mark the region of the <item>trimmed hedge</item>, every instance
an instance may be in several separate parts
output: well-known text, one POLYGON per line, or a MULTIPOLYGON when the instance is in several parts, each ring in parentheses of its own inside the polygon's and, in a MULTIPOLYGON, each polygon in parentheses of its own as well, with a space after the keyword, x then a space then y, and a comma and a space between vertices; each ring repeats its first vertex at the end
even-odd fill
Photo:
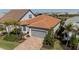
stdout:
POLYGON ((3 31, 5 29, 1 28, 0 27, 0 31, 3 31))

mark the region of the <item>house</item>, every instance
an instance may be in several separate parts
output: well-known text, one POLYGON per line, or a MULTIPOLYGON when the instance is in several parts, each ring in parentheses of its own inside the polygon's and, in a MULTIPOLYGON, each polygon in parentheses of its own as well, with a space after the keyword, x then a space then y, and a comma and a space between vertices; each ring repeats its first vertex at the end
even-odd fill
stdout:
POLYGON ((76 33, 76 38, 78 38, 79 40, 79 31, 78 33, 79 25, 79 16, 75 16, 75 17, 70 18, 65 21, 65 25, 72 24, 73 26, 72 30, 75 30, 70 32, 72 33, 76 33))
MULTIPOLYGON (((35 16, 35 14, 29 9, 13 9, 11 10, 3 16, 0 20, 0 24, 4 24, 5 21, 11 21, 11 22, 15 20, 20 21, 24 20, 28 20, 30 18, 34 18, 35 16)), ((14 28, 14 26, 12 25, 10 25, 6 27, 7 32, 8 31, 12 31, 14 28)))
POLYGON ((40 15, 34 18, 32 18, 28 20, 20 21, 21 29, 23 33, 25 33, 29 32, 30 37, 31 36, 34 36, 42 38, 44 38, 46 34, 47 34, 49 29, 53 28, 54 34, 55 32, 59 27, 60 25, 60 19, 55 18, 51 16, 45 15, 40 15))
POLYGON ((76 17, 72 17, 70 18, 65 21, 65 25, 69 25, 67 24, 71 23, 74 25, 72 26, 78 26, 79 28, 79 16, 74 16, 76 17))

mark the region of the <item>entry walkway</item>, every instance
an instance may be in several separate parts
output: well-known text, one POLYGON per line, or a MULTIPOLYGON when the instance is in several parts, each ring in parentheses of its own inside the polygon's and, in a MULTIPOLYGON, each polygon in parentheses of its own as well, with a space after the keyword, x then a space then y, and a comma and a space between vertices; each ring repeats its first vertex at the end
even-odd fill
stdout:
POLYGON ((25 38, 27 39, 13 50, 40 50, 40 48, 41 48, 43 44, 41 43, 43 43, 43 39, 42 38, 34 37, 28 37, 30 38, 25 38))

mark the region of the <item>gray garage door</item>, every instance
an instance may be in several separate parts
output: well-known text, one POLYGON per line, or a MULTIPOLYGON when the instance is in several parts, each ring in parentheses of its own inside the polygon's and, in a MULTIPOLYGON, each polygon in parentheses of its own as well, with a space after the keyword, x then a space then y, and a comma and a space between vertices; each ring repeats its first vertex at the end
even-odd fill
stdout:
POLYGON ((35 36, 40 38, 44 38, 46 34, 46 31, 38 30, 34 30, 33 28, 32 32, 32 36, 35 36))

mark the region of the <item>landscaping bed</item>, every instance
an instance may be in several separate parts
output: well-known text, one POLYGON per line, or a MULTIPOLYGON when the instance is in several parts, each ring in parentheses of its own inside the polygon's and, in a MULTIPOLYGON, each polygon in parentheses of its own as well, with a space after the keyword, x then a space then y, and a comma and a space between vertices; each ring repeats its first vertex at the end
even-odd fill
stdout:
POLYGON ((3 40, 14 42, 17 42, 19 40, 17 36, 14 34, 10 34, 9 36, 8 34, 4 36, 3 40))
POLYGON ((41 50, 64 50, 63 46, 62 45, 60 40, 56 39, 55 38, 54 46, 52 47, 48 45, 42 47, 41 50))
POLYGON ((54 44, 54 48, 52 49, 57 50, 63 50, 63 46, 62 46, 60 41, 56 39, 55 43, 54 44))

